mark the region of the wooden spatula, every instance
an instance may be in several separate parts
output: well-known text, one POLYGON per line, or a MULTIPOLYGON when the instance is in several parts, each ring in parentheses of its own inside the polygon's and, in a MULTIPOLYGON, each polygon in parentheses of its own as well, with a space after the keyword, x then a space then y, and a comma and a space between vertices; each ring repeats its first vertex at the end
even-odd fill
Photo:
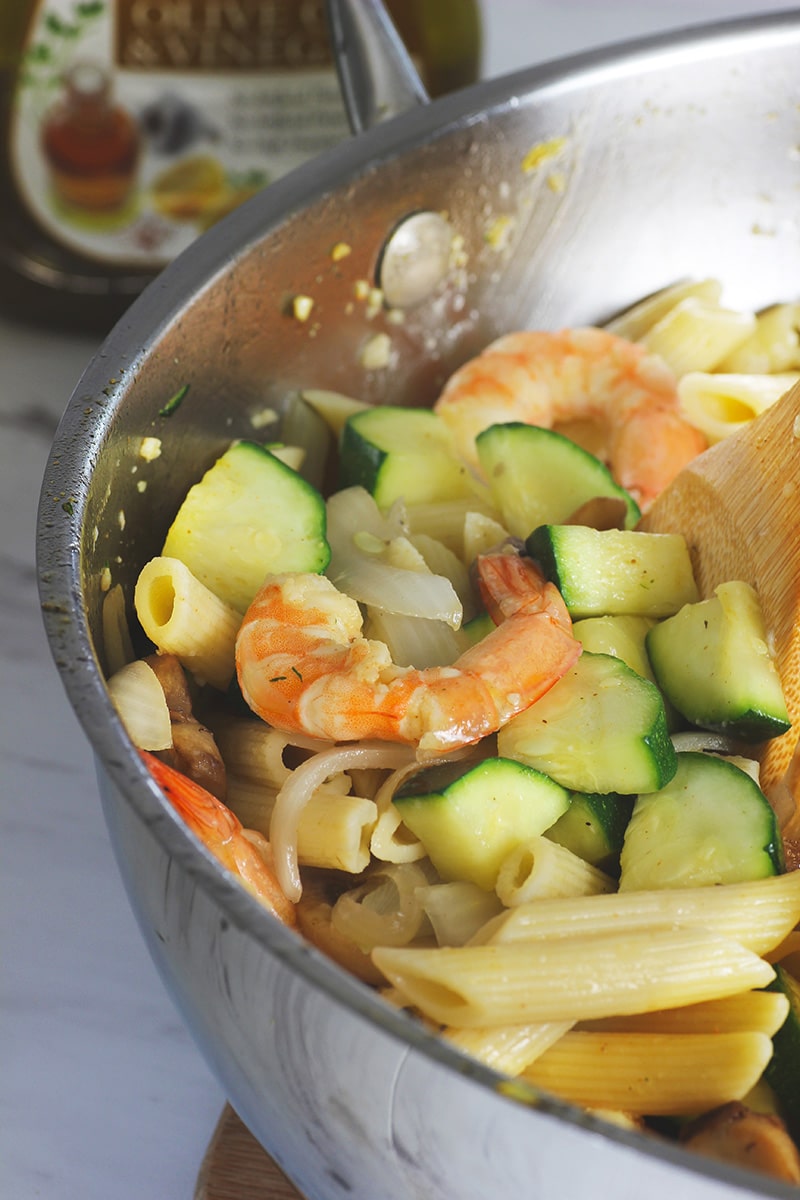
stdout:
POLYGON ((758 593, 793 727, 785 734, 767 744, 762 757, 761 785, 776 809, 786 836, 800 837, 800 751, 794 756, 800 737, 800 383, 771 408, 738 433, 712 447, 681 472, 644 517, 639 527, 654 532, 680 532, 687 539, 701 595, 709 597, 719 583, 738 578, 751 584, 758 593))

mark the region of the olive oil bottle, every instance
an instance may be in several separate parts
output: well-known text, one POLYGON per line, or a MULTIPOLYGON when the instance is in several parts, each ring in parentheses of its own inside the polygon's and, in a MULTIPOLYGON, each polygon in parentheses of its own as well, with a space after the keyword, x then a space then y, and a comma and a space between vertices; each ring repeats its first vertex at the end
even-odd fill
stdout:
MULTIPOLYGON (((144 286, 197 236, 257 190, 350 134, 329 43, 324 0, 33 0, 0 0, 0 313, 57 327, 105 333, 144 286)), ((478 0, 387 0, 386 6, 432 96, 470 84, 479 74, 481 34, 478 0)))

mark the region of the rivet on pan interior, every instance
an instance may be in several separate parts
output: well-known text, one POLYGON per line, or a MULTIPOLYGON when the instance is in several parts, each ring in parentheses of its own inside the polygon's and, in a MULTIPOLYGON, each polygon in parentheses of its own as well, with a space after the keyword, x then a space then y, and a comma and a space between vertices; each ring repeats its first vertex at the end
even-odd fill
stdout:
POLYGON ((445 218, 433 211, 420 211, 404 219, 395 229, 385 243, 378 267, 378 283, 383 293, 386 304, 391 308, 408 308, 426 299, 446 275, 449 268, 453 236, 452 228, 445 218))

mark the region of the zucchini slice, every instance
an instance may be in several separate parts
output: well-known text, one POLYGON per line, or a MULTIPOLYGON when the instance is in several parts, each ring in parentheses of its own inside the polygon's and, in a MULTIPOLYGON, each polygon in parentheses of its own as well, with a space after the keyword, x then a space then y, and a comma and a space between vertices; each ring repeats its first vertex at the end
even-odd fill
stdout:
POLYGON ((619 875, 619 859, 625 832, 634 804, 634 797, 619 794, 575 793, 571 798, 569 808, 545 834, 547 838, 565 847, 584 860, 614 876, 619 875))
POLYGON ((378 406, 353 414, 345 423, 340 440, 339 457, 339 487, 361 486, 371 493, 380 509, 386 509, 398 498, 408 505, 438 502, 472 495, 468 468, 458 460, 452 447, 449 430, 436 414, 430 410, 385 406, 378 406))
POLYGON ((721 758, 697 752, 678 753, 678 767, 673 779, 658 792, 637 796, 625 834, 621 857, 620 891, 719 885, 754 880, 780 873, 783 868, 782 844, 773 809, 753 779, 736 765, 721 758))
POLYGON ((672 705, 691 723, 747 742, 757 742, 783 734, 791 725, 779 676, 767 646, 767 634, 756 591, 744 581, 731 581, 718 586, 712 598, 684 606, 678 613, 656 625, 647 635, 647 647, 657 682, 672 705))
POLYGON ((548 777, 521 763, 500 758, 488 758, 464 772, 463 764, 451 764, 429 768, 416 775, 395 794, 394 802, 405 824, 421 841, 438 872, 444 880, 468 880, 487 890, 493 889, 502 861, 519 845, 543 833, 568 809, 569 793, 548 777))
POLYGON ((476 441, 478 460, 504 524, 513 535, 523 538, 541 524, 565 522, 586 502, 597 497, 609 497, 621 500, 625 506, 625 528, 632 528, 642 515, 632 496, 616 482, 607 467, 593 455, 559 432, 523 423, 512 423, 491 426, 480 433, 476 441))
POLYGON ((656 682, 646 648, 646 636, 655 623, 652 618, 624 614, 583 618, 573 624, 573 633, 587 651, 594 653, 605 653, 621 659, 633 670, 652 682, 656 682))
POLYGON ((596 530, 586 526, 553 524, 539 526, 526 538, 527 553, 539 563, 546 577, 556 584, 573 618, 620 614, 660 617, 675 614, 684 604, 697 601, 698 595, 686 542, 680 534, 656 534, 632 530, 596 530))
POLYGON ((529 764, 573 791, 632 794, 659 790, 672 778, 676 768, 676 756, 668 731, 663 701, 658 689, 614 656, 583 652, 574 667, 534 704, 510 720, 498 733, 498 753, 529 764))
POLYGON ((195 486, 190 488, 167 534, 161 554, 181 560, 213 593, 239 611, 244 613, 267 574, 293 571, 322 573, 330 560, 330 550, 326 537, 326 509, 321 494, 292 469, 263 447, 248 441, 239 441, 230 446, 195 486))

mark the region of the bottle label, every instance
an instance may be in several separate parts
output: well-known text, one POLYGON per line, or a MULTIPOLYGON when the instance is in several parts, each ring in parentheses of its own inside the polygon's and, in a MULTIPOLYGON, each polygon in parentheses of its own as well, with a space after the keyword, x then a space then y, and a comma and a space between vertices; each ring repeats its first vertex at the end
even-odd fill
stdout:
POLYGON ((200 233, 263 186, 346 137, 349 129, 328 44, 323 0, 40 0, 30 24, 12 108, 10 149, 12 171, 22 202, 47 234, 70 249, 98 261, 156 269, 178 254, 200 233))

